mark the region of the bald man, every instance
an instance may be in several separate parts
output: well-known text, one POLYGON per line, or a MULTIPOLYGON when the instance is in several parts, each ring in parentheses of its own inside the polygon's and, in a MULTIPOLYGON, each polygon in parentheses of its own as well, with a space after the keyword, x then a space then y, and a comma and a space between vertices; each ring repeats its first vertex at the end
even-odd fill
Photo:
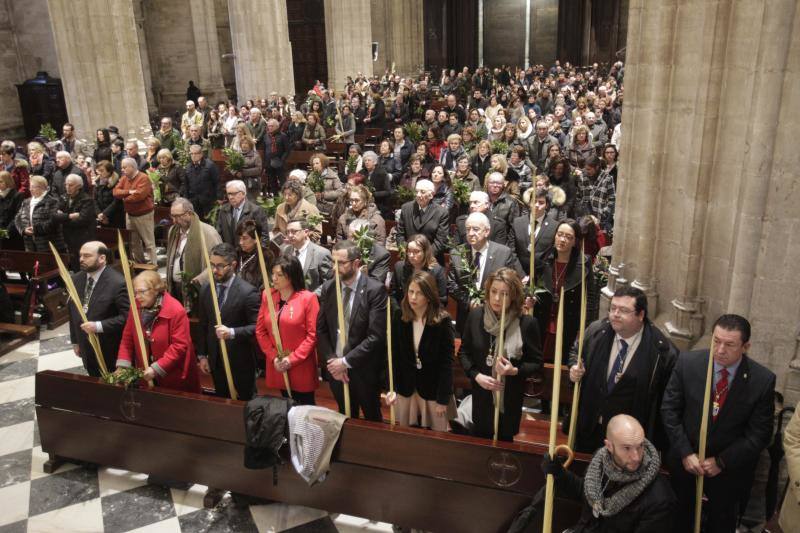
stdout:
POLYGON ((81 302, 70 302, 70 335, 74 353, 83 360, 84 367, 90 376, 100 377, 100 370, 95 353, 89 342, 88 333, 97 334, 108 372, 114 371, 123 329, 128 316, 129 302, 123 275, 113 268, 107 267, 114 254, 101 241, 89 241, 80 248, 79 257, 80 271, 71 276, 81 302), (87 323, 82 321, 76 305, 81 305, 88 319, 87 323))
POLYGON ((608 422, 604 446, 595 453, 583 478, 564 469, 559 461, 552 461, 546 454, 542 463, 543 471, 554 475, 556 483, 556 495, 583 501, 580 519, 572 529, 573 533, 590 532, 626 532, 669 533, 673 532, 672 519, 676 505, 676 498, 666 478, 660 472, 660 457, 656 449, 645 437, 643 428, 635 418, 627 415, 617 415, 608 422))

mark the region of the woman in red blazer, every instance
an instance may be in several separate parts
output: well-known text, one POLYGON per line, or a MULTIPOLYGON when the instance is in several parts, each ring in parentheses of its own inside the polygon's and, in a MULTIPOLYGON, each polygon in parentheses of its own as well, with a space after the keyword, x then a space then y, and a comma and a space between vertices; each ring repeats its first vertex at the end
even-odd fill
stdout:
POLYGON ((283 395, 287 396, 282 372, 288 372, 293 400, 300 405, 315 405, 314 391, 319 387, 318 368, 316 353, 316 328, 319 303, 315 294, 306 290, 302 267, 298 259, 293 256, 281 256, 275 263, 272 269, 272 297, 278 320, 278 324, 283 350, 288 356, 278 360, 266 292, 262 296, 262 302, 256 327, 256 337, 262 350, 266 355, 266 379, 268 387, 280 389, 283 395))
POLYGON ((145 379, 152 380, 160 387, 198 393, 201 391, 194 348, 190 335, 189 321, 184 307, 166 291, 166 285, 157 272, 145 271, 134 278, 133 284, 136 306, 132 306, 124 329, 117 360, 117 367, 142 367, 141 353, 131 313, 139 311, 144 336, 148 351, 149 367, 145 372, 145 379))

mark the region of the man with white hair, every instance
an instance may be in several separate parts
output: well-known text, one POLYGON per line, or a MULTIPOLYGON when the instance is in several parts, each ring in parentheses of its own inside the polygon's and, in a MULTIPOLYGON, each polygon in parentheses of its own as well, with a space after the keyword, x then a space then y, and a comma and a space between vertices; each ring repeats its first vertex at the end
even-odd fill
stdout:
POLYGON ((277 119, 272 118, 267 121, 266 132, 263 139, 265 149, 264 166, 268 180, 268 185, 269 189, 273 194, 278 192, 283 185, 284 165, 290 151, 290 144, 287 135, 280 131, 280 124, 277 119))
POLYGON ((446 249, 449 231, 449 221, 450 213, 446 208, 433 204, 434 185, 430 180, 421 179, 416 182, 415 189, 415 200, 407 202, 402 206, 397 226, 396 238, 398 245, 404 244, 412 237, 417 234, 423 234, 431 244, 435 257, 443 264, 443 255, 446 249))
POLYGON ((253 220, 259 225, 262 231, 260 238, 265 245, 269 232, 269 225, 266 211, 246 198, 246 184, 240 180, 231 180, 225 185, 227 202, 219 208, 216 224, 216 229, 223 241, 236 247, 238 243, 236 232, 237 225, 246 220, 253 220))
POLYGON ((166 272, 167 289, 171 295, 183 303, 183 273, 200 281, 206 281, 204 258, 202 250, 200 232, 203 232, 208 253, 213 247, 221 242, 220 236, 213 227, 201 221, 197 215, 193 204, 185 198, 177 197, 170 206, 170 214, 173 224, 170 228, 167 237, 167 257, 166 272))
POLYGON ((66 194, 60 197, 58 210, 54 216, 54 220, 63 226, 64 237, 70 257, 70 270, 76 271, 80 268, 79 253, 82 244, 95 239, 96 215, 94 201, 83 189, 83 181, 81 177, 71 173, 65 180, 66 194))
POLYGON ((203 122, 203 116, 196 109, 195 103, 191 100, 187 100, 186 104, 186 112, 182 115, 181 122, 181 129, 184 139, 189 139, 189 130, 190 126, 195 125, 202 128, 203 122))
POLYGON ((82 170, 73 162, 72 157, 68 151, 60 151, 56 153, 56 167, 50 187, 51 193, 58 197, 63 196, 66 192, 65 184, 67 176, 73 174, 81 177, 83 184, 83 188, 88 192, 88 181, 82 170))
MULTIPOLYGON (((488 240, 509 246, 509 238, 513 241, 513 237, 510 237, 508 229, 503 220, 495 219, 491 211, 490 206, 489 197, 487 193, 483 191, 472 191, 469 197, 469 213, 481 212, 485 214, 489 220, 491 229, 488 240)), ((456 229, 456 244, 463 244, 467 242, 465 224, 468 214, 464 214, 457 217, 455 221, 456 229)))
POLYGON ((448 292, 457 302, 457 331, 461 332, 467 316, 470 310, 483 305, 483 299, 477 295, 483 288, 483 281, 491 274, 502 267, 513 268, 522 278, 523 274, 520 264, 509 247, 489 240, 490 228, 490 222, 486 214, 479 212, 474 212, 467 217, 465 223, 467 245, 467 253, 463 258, 455 250, 450 252, 450 268, 448 274, 448 292))
POLYGON ((586 124, 590 131, 590 135, 592 140, 592 144, 596 149, 605 145, 608 141, 608 127, 603 120, 598 120, 594 112, 590 112, 585 113, 586 124))
POLYGON ((262 116, 261 110, 257 107, 253 107, 250 111, 250 119, 246 124, 248 130, 253 138, 256 142, 256 147, 260 149, 264 148, 264 138, 267 128, 267 123, 262 116))
POLYGON ((127 157, 122 160, 121 167, 122 175, 113 190, 114 198, 121 200, 126 214, 126 226, 131 232, 131 254, 135 262, 144 263, 145 259, 143 247, 147 250, 150 264, 157 264, 154 230, 154 219, 153 215, 154 207, 153 188, 150 180, 146 174, 140 171, 134 159, 127 157))
POLYGON ((373 151, 368 151, 363 154, 362 159, 363 168, 361 173, 365 175, 365 185, 371 185, 373 190, 373 195, 375 203, 384 218, 389 219, 393 217, 391 178, 385 169, 378 162, 378 155, 373 151))

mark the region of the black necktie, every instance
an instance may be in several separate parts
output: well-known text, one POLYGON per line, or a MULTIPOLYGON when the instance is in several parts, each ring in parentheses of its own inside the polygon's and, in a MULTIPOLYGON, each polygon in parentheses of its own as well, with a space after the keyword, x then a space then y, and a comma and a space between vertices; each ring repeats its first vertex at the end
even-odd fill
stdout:
POLYGON ((224 284, 217 284, 217 296, 219 307, 222 307, 223 303, 224 303, 225 295, 227 288, 224 284))
POLYGON ((91 276, 87 276, 87 281, 83 299, 82 304, 85 310, 87 308, 92 294, 95 282, 94 278, 91 276))

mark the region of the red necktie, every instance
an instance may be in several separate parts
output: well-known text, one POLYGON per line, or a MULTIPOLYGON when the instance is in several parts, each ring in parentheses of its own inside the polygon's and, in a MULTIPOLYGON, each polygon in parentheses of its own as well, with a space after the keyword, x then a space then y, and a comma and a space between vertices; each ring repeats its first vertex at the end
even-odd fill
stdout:
POLYGON ((729 372, 726 368, 720 369, 720 378, 717 383, 715 389, 713 407, 713 419, 715 422, 725 402, 729 390, 728 383, 728 376, 729 372))

